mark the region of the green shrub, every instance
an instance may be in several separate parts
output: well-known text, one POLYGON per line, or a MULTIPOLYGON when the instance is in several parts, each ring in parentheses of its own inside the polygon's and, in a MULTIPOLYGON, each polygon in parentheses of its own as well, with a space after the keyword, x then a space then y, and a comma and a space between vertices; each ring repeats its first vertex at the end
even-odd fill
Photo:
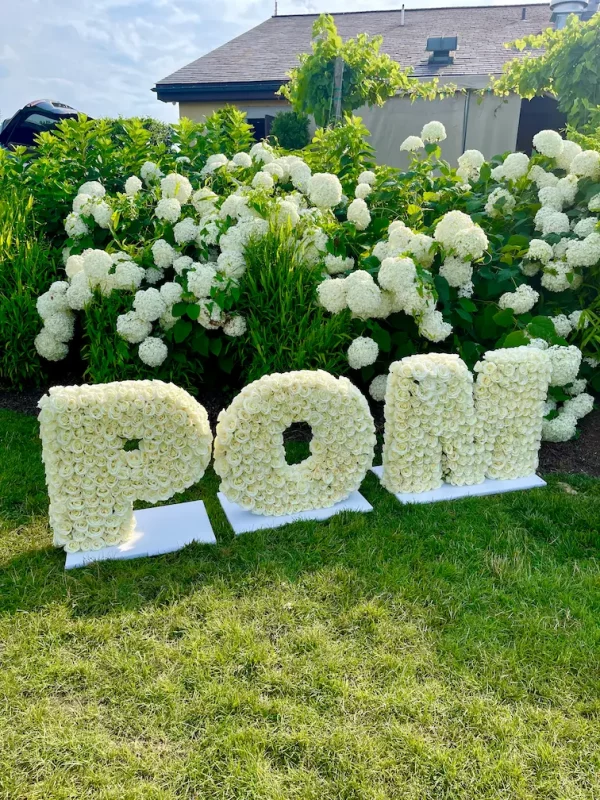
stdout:
POLYGON ((11 188, 4 190, 0 199, 0 384, 20 389, 29 384, 41 384, 47 371, 47 362, 42 361, 34 348, 33 341, 39 330, 39 317, 36 310, 36 302, 38 297, 56 277, 57 269, 51 250, 34 219, 34 202, 32 196, 21 190, 11 188))
POLYGON ((309 119, 307 115, 291 111, 289 112, 281 112, 276 115, 271 127, 270 136, 274 138, 281 147, 287 150, 299 150, 304 148, 310 141, 309 130, 309 119))
POLYGON ((271 373, 303 369, 322 369, 335 374, 342 374, 349 368, 344 352, 352 337, 349 312, 331 317, 316 301, 316 292, 321 279, 321 269, 307 263, 290 226, 271 226, 266 236, 250 241, 245 252, 247 267, 240 286, 240 299, 238 308, 245 318, 248 326, 247 335, 241 345, 244 384, 271 373))

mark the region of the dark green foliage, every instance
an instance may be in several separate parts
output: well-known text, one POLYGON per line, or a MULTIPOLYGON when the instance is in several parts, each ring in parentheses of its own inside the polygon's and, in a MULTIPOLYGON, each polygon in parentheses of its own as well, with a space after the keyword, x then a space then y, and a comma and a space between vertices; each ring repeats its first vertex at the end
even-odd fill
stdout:
POLYGON ((332 317, 316 303, 316 290, 321 278, 320 270, 304 262, 298 241, 293 237, 291 228, 272 226, 269 234, 257 241, 250 242, 246 250, 247 269, 242 280, 239 307, 241 313, 246 317, 248 329, 243 346, 243 374, 245 383, 271 373, 302 369, 323 369, 337 375, 348 369, 345 352, 350 341, 352 329, 348 311, 332 317))
POLYGON ((55 257, 34 217, 35 206, 33 198, 28 192, 15 188, 5 188, 0 197, 0 385, 22 388, 29 384, 38 384, 43 380, 48 363, 40 359, 32 342, 42 326, 35 307, 38 296, 44 292, 57 275, 57 266, 55 257))
POLYGON ((309 129, 309 119, 307 115, 293 111, 289 112, 281 112, 276 115, 271 128, 270 135, 275 139, 279 146, 287 150, 299 150, 304 148, 310 142, 309 129))

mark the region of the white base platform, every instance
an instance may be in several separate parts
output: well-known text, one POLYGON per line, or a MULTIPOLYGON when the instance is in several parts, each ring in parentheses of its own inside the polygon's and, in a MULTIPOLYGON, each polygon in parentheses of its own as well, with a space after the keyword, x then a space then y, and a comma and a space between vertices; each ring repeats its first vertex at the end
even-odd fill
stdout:
POLYGON ((96 550, 67 553, 66 558, 65 569, 78 568, 97 561, 129 559, 159 555, 176 551, 194 541, 202 543, 215 544, 216 540, 203 501, 188 502, 135 511, 136 526, 132 535, 126 542, 96 550))
MULTIPOLYGON (((457 499, 466 497, 481 496, 517 491, 547 486, 545 482, 536 473, 526 477, 508 480, 502 480, 486 479, 483 483, 469 486, 455 486, 445 483, 437 489, 420 493, 395 493, 396 498, 403 504, 420 504, 457 499)), ((381 480, 384 467, 378 466, 370 469, 381 480)))
POLYGON ((321 521, 329 518, 343 511, 366 512, 372 511, 374 509, 357 490, 346 499, 328 508, 304 511, 293 514, 280 516, 266 516, 252 513, 243 509, 238 505, 229 501, 220 491, 218 494, 218 498, 228 520, 234 531, 235 535, 258 530, 276 528, 296 521, 315 520, 321 521))

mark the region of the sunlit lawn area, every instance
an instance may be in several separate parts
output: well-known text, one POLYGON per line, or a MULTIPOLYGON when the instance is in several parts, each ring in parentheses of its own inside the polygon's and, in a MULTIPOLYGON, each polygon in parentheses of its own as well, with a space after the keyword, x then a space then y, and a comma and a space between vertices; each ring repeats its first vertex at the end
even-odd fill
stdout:
POLYGON ((92 566, 65 574, 63 552, 52 548, 36 419, 0 411, 0 796, 9 800, 63 798, 173 798, 291 800, 375 800, 465 798, 596 798, 600 796, 600 481, 583 477, 552 477, 548 489, 427 506, 402 507, 369 475, 361 490, 376 510, 370 515, 341 515, 323 523, 303 523, 234 538, 216 499, 217 480, 213 473, 179 499, 204 499, 219 543, 216 547, 194 545, 169 556, 92 566))

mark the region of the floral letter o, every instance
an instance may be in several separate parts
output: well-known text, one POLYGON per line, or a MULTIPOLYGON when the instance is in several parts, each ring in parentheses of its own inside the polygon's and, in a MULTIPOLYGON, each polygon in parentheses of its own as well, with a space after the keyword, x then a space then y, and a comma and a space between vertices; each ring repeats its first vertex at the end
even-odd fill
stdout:
POLYGON ((221 490, 228 500, 256 513, 266 515, 282 515, 313 509, 329 507, 342 500, 359 487, 372 462, 375 439, 374 425, 366 399, 350 381, 319 370, 268 375, 245 387, 226 410, 220 413, 215 442, 215 470, 221 478, 221 490), (282 433, 293 423, 306 421, 312 428, 311 455, 300 464, 287 465, 282 433))
POLYGON ((201 479, 210 460, 212 437, 205 409, 181 388, 157 380, 118 382, 91 386, 55 387, 39 403, 43 456, 50 499, 50 523, 54 533, 54 543, 69 552, 97 549, 125 541, 134 529, 133 502, 139 500, 150 502, 163 501, 201 479), (124 450, 128 440, 138 449, 124 450))

